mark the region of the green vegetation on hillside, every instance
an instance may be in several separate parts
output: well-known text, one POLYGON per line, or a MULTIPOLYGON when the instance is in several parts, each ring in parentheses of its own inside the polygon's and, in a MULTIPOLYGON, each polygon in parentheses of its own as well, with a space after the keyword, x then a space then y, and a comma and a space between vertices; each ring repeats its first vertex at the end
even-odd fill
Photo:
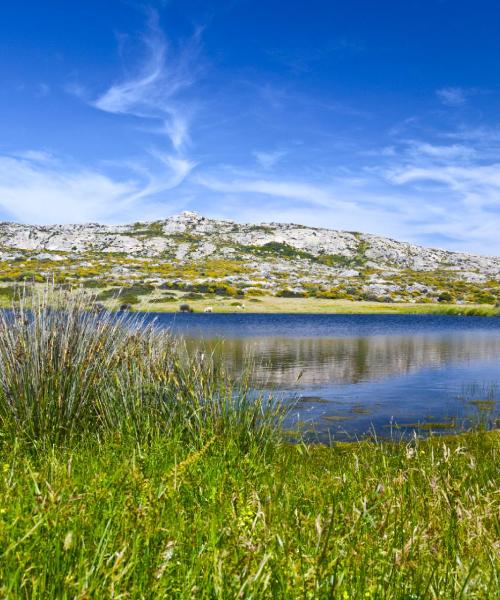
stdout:
POLYGON ((237 249, 239 253, 252 254, 259 257, 269 257, 290 259, 302 259, 332 267, 352 268, 357 267, 362 267, 366 262, 365 252, 369 247, 368 243, 360 239, 355 256, 351 257, 340 254, 328 254, 322 253, 315 255, 287 244, 286 242, 270 242, 260 245, 238 245, 237 249))

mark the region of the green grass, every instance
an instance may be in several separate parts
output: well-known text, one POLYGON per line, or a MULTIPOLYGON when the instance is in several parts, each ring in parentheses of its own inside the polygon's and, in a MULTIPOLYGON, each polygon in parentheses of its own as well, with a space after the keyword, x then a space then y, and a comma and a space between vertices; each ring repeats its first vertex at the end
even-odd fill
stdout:
MULTIPOLYGON (((431 314, 461 316, 500 316, 500 307, 484 304, 461 304, 427 303, 358 301, 317 297, 281 297, 269 295, 259 289, 259 298, 243 297, 244 312, 254 313, 281 313, 356 314, 431 314)), ((179 306, 183 301, 181 297, 184 292, 205 294, 203 298, 194 299, 189 302, 196 312, 202 312, 208 306, 212 306, 214 312, 241 312, 239 307, 231 303, 238 297, 238 290, 231 286, 214 283, 209 285, 205 284, 173 283, 175 290, 170 292, 173 296, 165 298, 165 291, 148 284, 142 284, 107 287, 98 287, 99 282, 92 280, 91 288, 87 289, 89 301, 92 293, 97 294, 98 298, 108 309, 117 310, 124 303, 133 304, 136 312, 178 312, 179 306), (129 302, 131 296, 133 301, 129 302)), ((30 294, 34 289, 43 290, 46 284, 29 284, 27 288, 19 287, 0 286, 0 307, 8 307, 24 288, 24 294, 30 294)))
POLYGON ((500 439, 497 433, 477 433, 446 440, 432 440, 418 444, 364 443, 326 447, 289 446, 281 444, 263 451, 256 446, 245 449, 224 437, 214 436, 202 445, 190 445, 164 435, 141 443, 123 436, 100 442, 93 437, 75 447, 46 449, 34 454, 20 443, 3 442, 0 517, 0 588, 2 597, 11 598, 409 598, 454 598, 481 599, 497 597, 499 570, 499 481, 500 439))
POLYGON ((500 307, 490 306, 478 306, 474 307, 460 306, 449 306, 443 307, 437 307, 434 313, 438 314, 464 316, 500 316, 500 307))
POLYGON ((326 446, 287 443, 279 428, 284 413, 280 406, 249 396, 246 381, 232 382, 214 358, 189 352, 166 334, 144 327, 140 319, 88 311, 88 300, 47 292, 33 301, 34 313, 19 308, 13 317, 0 317, 0 597, 9 599, 202 598, 477 599, 498 597, 500 570, 500 437, 499 432, 477 431, 453 437, 381 443, 372 441, 326 446))

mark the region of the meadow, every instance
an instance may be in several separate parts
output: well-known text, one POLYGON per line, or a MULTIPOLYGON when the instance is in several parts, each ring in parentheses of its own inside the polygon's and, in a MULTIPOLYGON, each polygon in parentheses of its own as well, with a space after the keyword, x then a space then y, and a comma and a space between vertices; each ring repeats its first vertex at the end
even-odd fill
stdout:
MULTIPOLYGON (((178 312, 180 305, 186 303, 196 312, 204 312, 206 308, 215 313, 228 313, 311 314, 424 314, 478 316, 500 316, 500 307, 492 304, 471 303, 461 304, 445 302, 392 302, 306 297, 285 297, 263 293, 256 296, 247 296, 186 293, 176 290, 165 291, 157 287, 140 282, 136 284, 116 285, 105 287, 100 283, 81 287, 66 286, 77 294, 83 290, 87 292, 89 306, 96 300, 91 298, 96 295, 98 303, 108 310, 115 311, 125 304, 130 312, 178 312)), ((0 308, 8 308, 20 294, 29 294, 37 289, 39 294, 50 284, 31 282, 17 285, 0 285, 0 308)))
POLYGON ((286 408, 271 398, 252 396, 246 376, 234 383, 214 357, 189 351, 167 333, 143 325, 139 316, 93 311, 86 295, 45 290, 10 312, 0 312, 0 589, 1 598, 202 598, 481 599, 498 597, 500 570, 500 434, 479 429, 451 437, 381 441, 375 438, 347 444, 309 445, 281 430, 286 408))

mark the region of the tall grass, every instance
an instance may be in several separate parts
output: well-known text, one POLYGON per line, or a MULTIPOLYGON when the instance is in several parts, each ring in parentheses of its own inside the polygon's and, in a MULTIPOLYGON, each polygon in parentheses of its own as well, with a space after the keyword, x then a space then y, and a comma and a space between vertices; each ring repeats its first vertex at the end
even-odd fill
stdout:
POLYGON ((23 296, 13 310, 0 312, 0 428, 36 443, 58 443, 91 435, 103 436, 127 432, 138 439, 157 434, 177 435, 200 444, 208 437, 227 434, 254 442, 270 440, 277 430, 275 424, 282 416, 283 410, 269 399, 251 397, 246 376, 236 384, 226 373, 222 364, 209 355, 189 352, 167 332, 145 324, 141 318, 99 310, 95 300, 84 293, 68 294, 48 286, 42 291, 35 290, 29 297, 23 296))
POLYGON ((271 453, 261 453, 255 445, 243 451, 233 439, 214 438, 196 449, 167 436, 139 443, 121 437, 98 442, 94 437, 72 448, 44 449, 34 455, 15 444, 3 444, 0 465, 0 598, 29 600, 134 598, 228 599, 451 600, 495 600, 500 588, 500 501, 499 492, 500 437, 494 432, 400 444, 368 442, 330 447, 280 446, 271 453))

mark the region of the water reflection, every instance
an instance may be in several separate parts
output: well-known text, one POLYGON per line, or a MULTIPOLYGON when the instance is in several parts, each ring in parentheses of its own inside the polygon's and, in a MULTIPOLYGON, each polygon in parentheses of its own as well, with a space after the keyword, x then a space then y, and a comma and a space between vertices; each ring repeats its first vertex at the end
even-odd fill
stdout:
POLYGON ((468 426, 479 419, 493 425, 500 417, 500 319, 419 316, 323 315, 196 315, 179 318, 163 316, 159 318, 161 324, 184 336, 189 346, 216 352, 236 377, 248 363, 249 357, 253 360, 253 387, 279 394, 294 406, 287 425, 299 424, 302 430, 314 430, 310 436, 320 438, 361 436, 370 431, 382 436, 413 431, 447 433, 468 426))
POLYGON ((232 371, 236 375, 251 356, 255 384, 264 388, 296 388, 334 383, 359 383, 418 371, 425 367, 442 367, 450 363, 469 363, 473 361, 496 359, 500 357, 500 335, 482 332, 472 335, 451 334, 443 336, 386 336, 326 338, 232 338, 225 341, 188 338, 190 347, 202 345, 217 352, 232 371))

